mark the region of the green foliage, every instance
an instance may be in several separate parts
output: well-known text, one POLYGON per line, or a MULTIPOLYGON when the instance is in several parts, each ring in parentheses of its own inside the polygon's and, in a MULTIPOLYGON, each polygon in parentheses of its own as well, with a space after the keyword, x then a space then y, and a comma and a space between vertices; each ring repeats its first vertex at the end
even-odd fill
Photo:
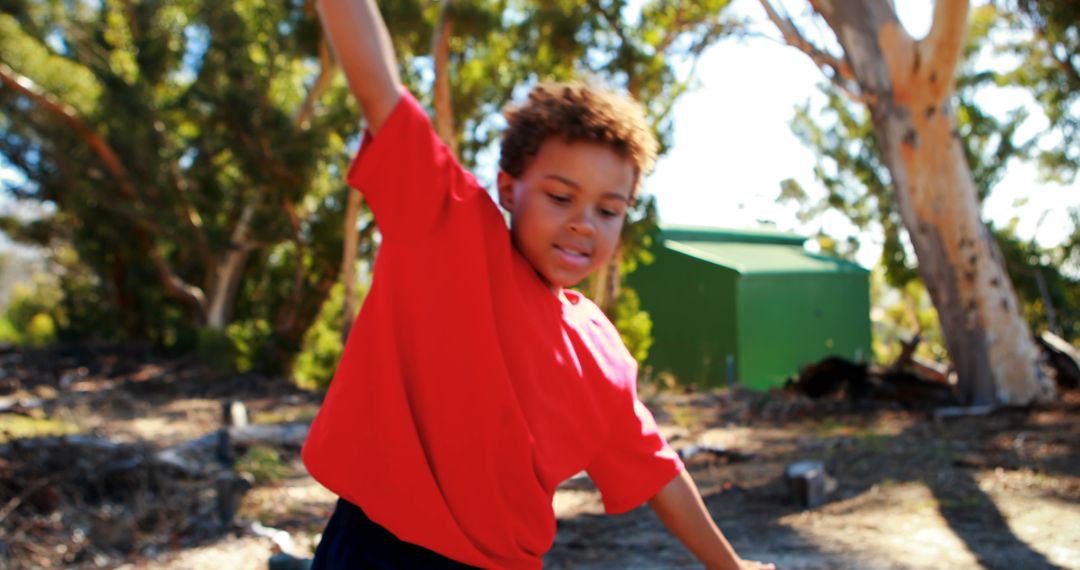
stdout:
MULTIPOLYGON (((305 336, 302 349, 295 362, 292 372, 295 381, 300 387, 326 389, 330 383, 343 350, 341 334, 344 316, 344 286, 340 284, 334 286, 316 321, 305 336)), ((366 290, 358 289, 354 306, 359 307, 362 303, 366 290)))
POLYGON ((11 321, 5 316, 0 316, 0 343, 5 343, 18 344, 20 341, 20 336, 19 331, 11 321))
MULTIPOLYGON (((1080 279, 1066 275, 1061 269, 1068 265, 1067 258, 1075 253, 1075 242, 1052 248, 1041 248, 1035 243, 1016 238, 1013 225, 1002 229, 992 229, 1007 270, 1020 300, 1024 317, 1033 331, 1049 330, 1067 339, 1080 338, 1080 279)), ((922 338, 915 355, 930 360, 945 361, 947 354, 938 318, 921 279, 913 279, 900 288, 893 287, 886 278, 884 269, 879 267, 871 273, 871 293, 873 309, 873 348, 876 362, 885 365, 895 361, 901 350, 900 342, 908 340, 918 332, 922 338)))
POLYGON ((197 331, 195 350, 201 361, 215 369, 222 372, 235 372, 236 354, 232 343, 227 334, 219 329, 205 327, 197 331))
POLYGON ((830 257, 856 262, 856 256, 859 246, 859 239, 855 236, 850 236, 844 240, 839 240, 829 235, 822 229, 814 237, 818 245, 821 254, 830 257))
MULTIPOLYGON (((629 211, 621 233, 618 257, 618 267, 620 278, 631 273, 640 266, 652 263, 654 256, 651 249, 659 235, 659 220, 655 197, 646 195, 639 197, 629 211)), ((635 290, 623 284, 619 289, 614 305, 608 309, 608 317, 616 327, 626 347, 639 363, 644 362, 653 343, 651 318, 648 312, 641 309, 639 297, 635 290)), ((588 295, 593 292, 598 274, 593 274, 577 287, 588 295)))
POLYGON ((272 332, 269 324, 263 318, 233 322, 226 329, 225 334, 229 342, 234 359, 233 366, 237 372, 248 372, 256 368, 257 359, 270 337, 272 332))
POLYGON ((50 315, 43 313, 36 313, 30 320, 23 335, 24 343, 28 346, 39 347, 54 342, 56 338, 56 326, 54 320, 50 315))
POLYGON ((652 330, 652 321, 648 312, 642 310, 640 306, 640 299, 636 291, 630 288, 623 288, 615 305, 613 323, 618 330, 623 342, 632 355, 639 363, 644 362, 648 355, 648 351, 653 343, 652 330))
MULTIPOLYGON (((659 235, 659 219, 655 197, 649 196, 640 196, 629 213, 621 235, 620 260, 620 275, 625 276, 637 269, 641 265, 649 265, 654 259, 652 248, 659 235)), ((630 354, 640 363, 644 362, 653 343, 652 330, 652 321, 649 313, 641 309, 639 296, 635 290, 625 285, 621 288, 610 316, 630 354)))
POLYGON ((1007 41, 997 42, 999 52, 1012 55, 1017 58, 1016 65, 1003 76, 1004 83, 1031 90, 1049 120, 1049 127, 1042 136, 1053 141, 1040 147, 1038 156, 1044 177, 1063 183, 1073 182, 1080 167, 1080 74, 1076 54, 1080 52, 1080 4, 1072 0, 1007 0, 1002 3, 1001 17, 1008 27, 1007 41))
POLYGON ((792 128, 797 137, 819 154, 814 176, 825 186, 827 195, 818 202, 813 202, 795 180, 782 181, 780 200, 799 206, 798 219, 805 223, 817 218, 829 210, 835 210, 845 215, 862 231, 880 231, 884 238, 881 262, 887 269, 886 276, 892 285, 901 286, 916 276, 914 265, 909 261, 904 245, 906 238, 887 169, 880 157, 869 112, 851 103, 832 86, 823 84, 820 88, 826 97, 826 103, 815 114, 809 101, 797 109, 792 128))
MULTIPOLYGON (((707 47, 738 28, 738 22, 723 15, 731 0, 671 3, 665 0, 647 0, 632 8, 626 0, 592 0, 585 2, 522 0, 473 0, 453 3, 447 16, 451 24, 450 71, 455 133, 462 163, 472 171, 494 153, 502 123, 500 110, 528 86, 540 80, 566 80, 588 76, 624 89, 643 103, 663 151, 669 147, 672 129, 671 114, 675 100, 694 85, 694 62, 707 47)), ((431 103, 431 59, 429 55, 433 31, 440 13, 440 4, 405 1, 380 4, 403 69, 403 79, 423 103, 431 103)), ((493 180, 495 172, 480 172, 480 178, 493 180)))
POLYGON ((1080 335, 1080 277, 1075 274, 1071 277, 1062 272, 1068 261, 1069 256, 1076 254, 1076 237, 1080 232, 1080 224, 1076 224, 1080 211, 1073 212, 1075 230, 1071 242, 1052 248, 1040 248, 1036 242, 1025 242, 1015 235, 1015 224, 1000 229, 992 228, 1011 280, 1020 298, 1025 319, 1034 331, 1049 330, 1066 339, 1077 339, 1080 335))
POLYGON ((274 448, 263 446, 253 446, 244 453, 237 461, 236 468, 238 472, 250 474, 257 484, 271 483, 285 478, 289 473, 289 469, 282 459, 279 452, 274 448))
MULTIPOLYGON (((231 322, 267 322, 275 338, 273 354, 293 352, 339 271, 344 187, 340 174, 347 166, 346 142, 356 138, 360 129, 344 81, 336 81, 322 97, 326 104, 304 122, 295 119, 319 67, 317 17, 301 3, 220 3, 195 0, 178 3, 76 3, 67 9, 54 2, 24 1, 0 4, 0 59, 42 98, 28 97, 10 89, 0 90, 0 154, 28 180, 25 184, 5 183, 6 190, 16 198, 55 205, 55 214, 33 221, 0 220, 3 230, 12 238, 40 244, 68 244, 73 272, 62 284, 71 319, 60 334, 143 337, 178 351, 194 347, 216 292, 224 291, 224 326, 231 322), (235 284, 219 288, 223 260, 234 252, 242 254, 235 284), (65 105, 69 116, 46 104, 45 95, 65 105), (235 297, 247 293, 257 296, 242 301, 235 297)), ((238 331, 243 343, 253 332, 238 331)))
POLYGON ((0 326, 0 340, 22 346, 41 346, 54 342, 57 338, 58 321, 63 323, 64 317, 60 304, 61 292, 55 280, 41 273, 34 275, 30 283, 18 283, 13 287, 11 297, 0 326))
POLYGON ((878 267, 871 272, 871 294, 873 338, 872 347, 875 362, 884 366, 895 363, 902 349, 901 342, 909 341, 917 333, 920 337, 920 343, 916 350, 916 356, 928 360, 941 362, 947 360, 947 352, 937 313, 925 288, 920 279, 913 279, 898 289, 888 283, 884 268, 878 267))
POLYGON ((56 417, 42 417, 24 416, 16 414, 3 414, 0 418, 0 444, 6 443, 11 440, 76 434, 82 432, 81 428, 77 425, 56 417))
POLYGON ((258 319, 233 322, 223 330, 209 327, 203 327, 197 331, 195 349, 201 360, 219 371, 243 373, 257 369, 258 359, 263 352, 272 332, 268 322, 258 319))
MULTIPOLYGON (((321 30, 310 2, 214 1, 60 3, 42 0, 0 2, 0 63, 36 96, 0 88, 0 154, 27 182, 4 181, 10 196, 53 206, 55 212, 38 220, 1 219, 0 226, 11 238, 66 250, 60 282, 65 319, 54 318, 58 337, 96 336, 145 338, 172 350, 196 349, 220 365, 276 372, 291 368, 296 354, 309 342, 298 376, 325 379, 337 350, 326 327, 306 342, 304 337, 340 276, 346 189, 342 178, 362 124, 343 76, 337 74, 305 122, 298 119, 319 71, 321 30), (225 271, 227 259, 239 255, 234 272, 225 271), (225 307, 219 318, 211 319, 210 306, 225 307)), ((451 92, 462 163, 470 168, 489 163, 498 139, 501 108, 531 82, 593 75, 641 99, 662 142, 670 137, 670 112, 675 100, 693 85, 693 63, 704 49, 736 26, 721 16, 729 0, 683 3, 649 0, 632 8, 623 0, 581 2, 471 0, 451 5, 451 92)), ((409 87, 423 100, 430 100, 432 34, 441 4, 404 0, 380 3, 409 87)), ((371 231, 362 232, 360 254, 370 260, 376 244, 371 231)), ((359 223, 370 229, 371 214, 364 209, 359 223)))
POLYGON ((253 412, 251 416, 251 422, 259 424, 284 423, 291 423, 296 422, 311 423, 317 414, 319 408, 319 404, 311 404, 289 405, 279 404, 269 409, 253 412))
MULTIPOLYGON (((798 218, 805 223, 817 218, 830 209, 841 213, 862 231, 876 233, 883 236, 882 264, 888 284, 901 288, 917 277, 907 234, 900 216, 888 169, 881 158, 868 108, 851 102, 830 84, 822 84, 820 88, 825 97, 825 104, 815 109, 809 101, 797 108, 791 124, 795 135, 818 155, 815 176, 826 188, 826 196, 813 202, 794 180, 781 183, 780 200, 798 205, 798 218)), ((991 69, 979 68, 977 56, 989 46, 1000 22, 995 7, 988 5, 974 9, 958 77, 954 102, 958 129, 979 198, 984 201, 1012 161, 1032 158, 1038 138, 1018 140, 1017 132, 1029 117, 1021 106, 999 117, 989 114, 978 105, 978 97, 985 91, 1006 83, 1006 75, 991 69)))

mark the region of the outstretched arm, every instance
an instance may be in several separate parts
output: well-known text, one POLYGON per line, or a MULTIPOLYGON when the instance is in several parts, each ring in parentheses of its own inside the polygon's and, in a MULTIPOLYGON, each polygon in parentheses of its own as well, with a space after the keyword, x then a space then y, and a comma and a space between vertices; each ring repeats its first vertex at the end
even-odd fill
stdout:
POLYGON ((708 512, 693 481, 685 469, 648 502, 671 533, 675 536, 710 570, 747 570, 751 569, 772 570, 774 565, 741 560, 724 536, 715 524, 708 512))
POLYGON ((328 35, 338 61, 344 71, 351 90, 358 101, 368 122, 368 129, 375 135, 400 99, 401 82, 390 37, 374 0, 317 0, 317 7, 323 27, 328 35))

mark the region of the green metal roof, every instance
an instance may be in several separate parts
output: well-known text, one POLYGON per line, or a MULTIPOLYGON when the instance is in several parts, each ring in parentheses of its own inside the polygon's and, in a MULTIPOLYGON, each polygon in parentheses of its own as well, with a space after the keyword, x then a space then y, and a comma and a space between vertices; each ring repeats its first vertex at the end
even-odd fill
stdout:
POLYGON ((810 253, 802 247, 807 238, 795 234, 750 230, 734 230, 680 226, 663 226, 661 230, 665 246, 672 250, 728 268, 745 275, 759 274, 832 273, 865 273, 869 270, 848 261, 810 253))
POLYGON ((792 233, 753 229, 726 229, 701 226, 679 225, 672 225, 662 224, 661 229, 663 238, 683 242, 694 241, 719 242, 758 243, 785 244, 800 246, 808 239, 804 236, 792 233))

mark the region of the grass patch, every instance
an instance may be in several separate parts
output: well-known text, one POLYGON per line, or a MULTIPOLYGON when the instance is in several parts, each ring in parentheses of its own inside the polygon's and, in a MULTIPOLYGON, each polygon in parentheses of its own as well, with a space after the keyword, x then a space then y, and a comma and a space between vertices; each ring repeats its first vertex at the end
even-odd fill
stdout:
POLYGON ((941 497, 937 498, 937 502, 940 509, 947 510, 968 510, 981 508, 983 504, 982 499, 976 495, 970 496, 952 497, 941 497))
POLYGON ((77 425, 59 418, 51 417, 37 418, 11 414, 5 414, 0 417, 0 443, 5 443, 11 440, 42 437, 68 435, 80 433, 82 429, 77 425))
POLYGON ((282 406, 271 409, 253 413, 251 417, 251 423, 267 424, 288 423, 299 422, 310 423, 316 415, 319 407, 315 404, 304 404, 293 406, 282 406))
POLYGON ((673 406, 670 411, 670 415, 673 422, 677 425, 688 430, 692 430, 700 426, 703 422, 703 416, 701 411, 691 406, 673 406))
POLYGON ((868 431, 857 435, 861 440, 864 450, 873 453, 880 453, 888 450, 890 437, 873 431, 868 431))
POLYGON ((257 484, 265 484, 284 479, 289 475, 289 469, 276 449, 263 446, 254 446, 237 460, 236 468, 239 472, 251 474, 257 484))

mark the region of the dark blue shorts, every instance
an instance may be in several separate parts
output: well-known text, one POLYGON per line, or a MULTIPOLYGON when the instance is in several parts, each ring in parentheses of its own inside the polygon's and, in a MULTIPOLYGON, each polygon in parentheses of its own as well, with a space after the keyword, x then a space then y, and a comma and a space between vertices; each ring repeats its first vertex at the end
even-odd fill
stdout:
POLYGON ((342 570, 346 569, 369 570, 460 570, 474 568, 448 558, 426 548, 400 540, 389 531, 370 520, 360 508, 340 498, 315 552, 312 570, 342 570))

